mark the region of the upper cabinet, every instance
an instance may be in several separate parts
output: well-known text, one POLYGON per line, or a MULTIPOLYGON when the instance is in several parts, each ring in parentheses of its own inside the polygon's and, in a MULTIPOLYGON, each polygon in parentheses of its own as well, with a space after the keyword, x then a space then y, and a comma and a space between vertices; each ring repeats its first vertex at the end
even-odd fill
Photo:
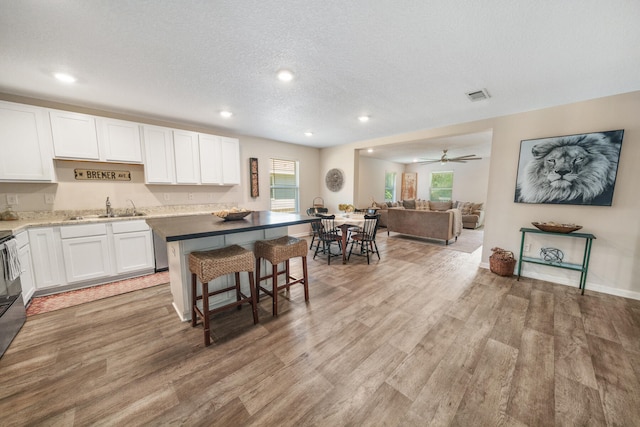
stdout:
POLYGON ((221 137, 222 144, 221 145, 221 160, 223 180, 221 184, 240 184, 240 161, 239 140, 235 138, 221 137))
POLYGON ((240 181, 239 143, 238 139, 224 137, 181 130, 172 130, 144 125, 143 129, 145 154, 145 175, 147 184, 237 185, 240 181))
POLYGON ((142 163, 142 155, 140 137, 140 128, 138 123, 63 111, 49 110, 53 140, 55 158, 109 162, 134 163, 142 163))
POLYGON ((173 130, 174 153, 176 174, 176 184, 197 184, 201 183, 200 178, 200 169, 198 139, 198 134, 194 132, 179 130, 173 130))
POLYGON ((0 181, 51 182, 55 180, 51 149, 51 134, 49 128, 49 121, 45 109, 31 106, 0 101, 0 159, 0 181))
POLYGON ((156 126, 144 125, 143 130, 145 161, 144 159, 145 182, 149 184, 171 184, 175 183, 175 168, 173 144, 173 137, 171 129, 156 126))
POLYGON ((51 127, 53 136, 54 152, 56 158, 78 159, 98 161, 100 159, 96 129, 96 122, 93 116, 65 111, 51 110, 50 113, 51 127))
POLYGON ((98 139, 100 150, 105 161, 131 163, 142 163, 142 155, 140 133, 140 127, 138 123, 131 122, 107 118, 97 117, 96 122, 98 133, 98 139))

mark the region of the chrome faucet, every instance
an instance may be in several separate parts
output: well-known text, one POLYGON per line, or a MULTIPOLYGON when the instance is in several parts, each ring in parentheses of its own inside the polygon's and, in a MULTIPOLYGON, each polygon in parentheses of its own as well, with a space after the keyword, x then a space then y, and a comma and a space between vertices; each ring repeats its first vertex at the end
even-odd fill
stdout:
POLYGON ((132 216, 136 216, 136 207, 134 203, 131 199, 127 199, 128 202, 130 202, 133 208, 132 214, 134 215, 132 216))
POLYGON ((113 214, 109 197, 107 197, 106 202, 106 213, 107 217, 111 217, 113 214))

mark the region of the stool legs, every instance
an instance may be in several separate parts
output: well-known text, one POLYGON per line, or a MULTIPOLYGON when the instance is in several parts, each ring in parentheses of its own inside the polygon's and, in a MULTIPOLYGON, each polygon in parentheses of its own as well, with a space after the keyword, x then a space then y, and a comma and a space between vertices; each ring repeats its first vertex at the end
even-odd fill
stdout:
POLYGON ((308 275, 307 264, 307 256, 302 257, 303 277, 298 279, 290 275, 290 260, 284 260, 285 268, 283 271, 278 271, 278 264, 271 264, 271 275, 261 276, 261 269, 260 267, 262 258, 257 258, 256 263, 256 301, 259 302, 260 294, 260 289, 272 298, 272 316, 278 316, 278 291, 283 289, 287 292, 290 292, 290 286, 298 283, 302 283, 304 287, 305 301, 309 301, 308 275), (260 285, 261 281, 271 279, 272 283, 271 290, 266 289, 260 285), (285 273, 285 283, 278 286, 278 276, 285 273))
POLYGON ((248 298, 242 294, 241 289, 240 273, 236 271, 234 275, 235 283, 233 287, 223 289, 209 293, 209 282, 202 283, 202 295, 197 297, 197 275, 192 273, 191 288, 192 301, 191 312, 191 326, 196 327, 199 316, 202 320, 204 331, 204 342, 205 346, 211 345, 210 324, 210 316, 213 314, 228 308, 236 304, 239 311, 244 303, 250 303, 252 307, 253 322, 255 324, 259 323, 254 273, 250 271, 248 272, 249 280, 250 297, 248 298), (214 295, 234 289, 236 290, 237 302, 213 310, 209 310, 209 296, 214 295), (202 312, 197 308, 197 301, 202 299, 202 312))

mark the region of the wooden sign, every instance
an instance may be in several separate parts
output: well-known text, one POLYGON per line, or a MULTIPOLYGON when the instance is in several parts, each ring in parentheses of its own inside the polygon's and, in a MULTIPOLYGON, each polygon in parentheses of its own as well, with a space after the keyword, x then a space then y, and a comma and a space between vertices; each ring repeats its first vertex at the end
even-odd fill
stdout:
POLYGON ((98 170, 78 169, 74 169, 75 175, 75 180, 97 180, 120 181, 131 181, 131 175, 130 171, 116 171, 98 170))

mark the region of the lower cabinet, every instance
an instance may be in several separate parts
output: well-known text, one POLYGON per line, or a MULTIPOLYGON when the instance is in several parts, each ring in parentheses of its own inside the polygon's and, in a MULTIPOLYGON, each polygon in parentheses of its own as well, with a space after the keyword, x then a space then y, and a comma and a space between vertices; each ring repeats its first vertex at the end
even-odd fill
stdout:
POLYGON ((123 274, 148 269, 154 269, 154 253, 152 237, 152 233, 145 221, 129 221, 123 222, 112 223, 116 273, 123 274))
POLYGON ((63 284, 59 261, 62 255, 59 249, 59 236, 54 235, 54 227, 46 228, 34 228, 28 230, 28 234, 36 289, 55 287, 63 284))
POLYGON ((27 232, 21 232, 16 237, 18 244, 18 253, 21 269, 21 273, 20 275, 23 299, 25 303, 29 301, 35 292, 35 283, 32 262, 30 246, 27 232))
POLYGON ((151 230, 144 220, 108 222, 33 229, 28 230, 35 276, 35 288, 39 290, 62 286, 66 289, 105 283, 129 277, 151 273, 154 271, 154 256, 151 230))
POLYGON ((65 266, 66 280, 68 284, 99 278, 108 277, 112 274, 107 239, 106 235, 66 239, 62 240, 63 257, 65 266))

